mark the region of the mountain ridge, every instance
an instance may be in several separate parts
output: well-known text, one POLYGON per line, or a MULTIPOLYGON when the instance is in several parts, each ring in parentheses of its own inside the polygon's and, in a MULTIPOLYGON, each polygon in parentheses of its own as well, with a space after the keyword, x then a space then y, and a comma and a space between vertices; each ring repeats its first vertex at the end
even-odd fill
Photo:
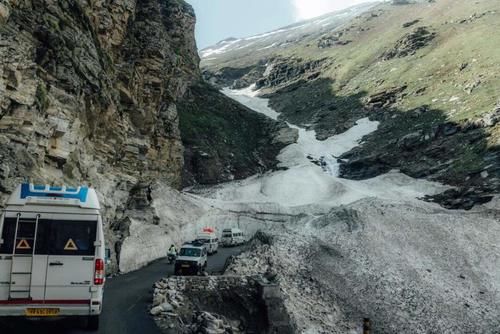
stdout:
MULTIPOLYGON (((270 106, 282 114, 281 119, 316 131, 320 140, 348 129, 360 118, 367 116, 382 123, 379 130, 365 139, 365 145, 346 155, 342 173, 347 178, 372 177, 391 169, 400 169, 411 176, 428 178, 456 186, 456 189, 434 199, 446 207, 470 209, 474 205, 490 200, 500 189, 499 153, 500 137, 499 113, 497 106, 499 98, 491 89, 500 83, 494 74, 498 58, 492 46, 496 42, 482 40, 479 36, 494 36, 500 10, 496 2, 489 0, 472 3, 465 1, 440 0, 436 1, 393 5, 389 3, 377 4, 345 20, 336 21, 327 32, 319 27, 315 33, 290 37, 293 42, 279 41, 271 48, 264 50, 229 49, 210 55, 202 55, 202 71, 206 80, 218 87, 229 86, 241 88, 254 83, 262 96, 270 98, 270 106)), ((329 18, 335 21, 335 14, 329 18)))

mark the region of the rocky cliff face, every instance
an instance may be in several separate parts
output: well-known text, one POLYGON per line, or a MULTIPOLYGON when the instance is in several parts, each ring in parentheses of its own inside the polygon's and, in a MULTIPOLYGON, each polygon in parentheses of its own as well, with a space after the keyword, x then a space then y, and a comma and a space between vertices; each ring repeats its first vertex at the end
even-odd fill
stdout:
MULTIPOLYGON (((2 195, 8 194, 16 184, 27 178, 38 182, 57 183, 90 183, 100 191, 108 221, 114 221, 139 205, 133 200, 153 180, 159 179, 174 187, 181 185, 181 172, 183 165, 183 151, 178 124, 176 102, 198 75, 198 58, 193 32, 195 21, 193 10, 181 1, 35 1, 2 1, 3 16, 0 27, 0 157, 0 188, 2 195)), ((127 235, 116 233, 117 241, 127 235)))
MULTIPOLYGON (((150 209, 152 185, 159 183, 177 188, 181 186, 184 156, 177 105, 189 87, 200 80, 199 61, 194 35, 195 16, 192 8, 181 0, 126 0, 116 1, 78 0, 58 1, 0 0, 0 205, 19 182, 28 179, 40 183, 92 184, 100 194, 109 228, 110 244, 114 249, 117 262, 121 260, 122 243, 131 235, 146 232, 136 227, 138 221, 155 226, 159 221, 150 209)), ((134 263, 135 267, 161 254, 159 249, 134 263)), ((149 246, 158 248, 163 245, 154 242, 149 246)), ((126 256, 134 257, 133 251, 129 251, 126 256)))
POLYGON ((297 131, 288 127, 284 122, 277 122, 263 115, 242 106, 238 103, 229 99, 224 95, 205 83, 200 83, 191 87, 179 104, 180 125, 185 153, 185 164, 183 181, 185 186, 196 184, 214 184, 247 177, 275 168, 277 163, 276 157, 281 149, 297 140, 297 131))

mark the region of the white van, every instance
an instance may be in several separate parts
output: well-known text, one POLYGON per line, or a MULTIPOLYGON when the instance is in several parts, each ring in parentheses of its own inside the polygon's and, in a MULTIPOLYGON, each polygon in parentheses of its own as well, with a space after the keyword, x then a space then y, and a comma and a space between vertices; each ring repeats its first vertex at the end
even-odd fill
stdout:
POLYGON ((27 184, 22 184, 16 189, 8 200, 0 218, 0 316, 10 316, 31 318, 77 316, 86 317, 88 330, 97 330, 99 326, 99 316, 102 310, 103 290, 105 279, 105 245, 102 220, 99 202, 95 190, 87 187, 74 188, 27 184))
POLYGON ((201 232, 199 233, 198 234, 195 241, 198 241, 204 243, 207 249, 209 255, 210 254, 215 254, 218 250, 218 245, 219 241, 214 229, 206 228, 201 232))
POLYGON ((222 233, 222 237, 221 240, 222 244, 226 247, 231 246, 235 246, 240 245, 245 243, 245 237, 243 231, 237 228, 233 228, 229 229, 224 229, 222 233))

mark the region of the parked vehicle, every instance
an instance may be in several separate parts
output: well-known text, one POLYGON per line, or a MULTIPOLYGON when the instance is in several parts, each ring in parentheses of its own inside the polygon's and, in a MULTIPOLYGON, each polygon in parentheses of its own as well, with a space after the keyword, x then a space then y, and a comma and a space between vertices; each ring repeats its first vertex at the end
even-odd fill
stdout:
POLYGON ((198 234, 196 239, 195 241, 203 243, 206 245, 207 249, 209 255, 216 253, 218 250, 219 240, 216 234, 214 229, 210 228, 204 228, 203 231, 198 234))
POLYGON ((184 244, 180 250, 175 263, 175 270, 174 268, 175 275, 199 275, 203 273, 206 269, 207 265, 207 256, 208 252, 206 246, 202 243, 193 242, 189 244, 184 244))
POLYGON ((97 330, 99 326, 99 316, 102 310, 103 292, 105 281, 105 242, 99 201, 95 190, 84 186, 75 188, 27 184, 23 184, 18 186, 8 200, 0 218, 0 316, 35 318, 76 316, 86 318, 88 330, 97 330))
POLYGON ((223 246, 227 247, 240 245, 245 243, 246 241, 243 231, 237 228, 232 228, 228 229, 224 229, 222 233, 222 236, 221 241, 223 246))

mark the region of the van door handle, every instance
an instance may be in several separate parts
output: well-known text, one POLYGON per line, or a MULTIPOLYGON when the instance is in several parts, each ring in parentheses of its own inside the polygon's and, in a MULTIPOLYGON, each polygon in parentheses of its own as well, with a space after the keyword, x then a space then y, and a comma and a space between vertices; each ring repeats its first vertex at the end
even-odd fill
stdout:
POLYGON ((56 262, 52 262, 48 264, 51 266, 63 266, 64 264, 58 261, 56 262))

